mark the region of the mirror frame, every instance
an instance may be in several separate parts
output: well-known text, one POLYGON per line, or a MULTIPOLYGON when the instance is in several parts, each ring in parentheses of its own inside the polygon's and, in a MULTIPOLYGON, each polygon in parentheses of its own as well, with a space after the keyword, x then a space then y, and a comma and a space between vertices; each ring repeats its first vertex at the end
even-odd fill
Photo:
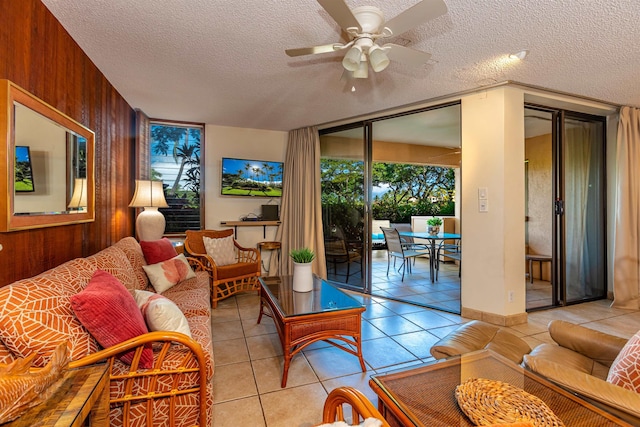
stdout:
POLYGON ((7 194, 6 204, 0 211, 0 232, 4 232, 63 225, 91 222, 95 220, 95 174, 94 169, 95 147, 95 136, 94 132, 10 81, 0 78, 0 134, 5 140, 3 144, 0 140, 0 159, 7 159, 0 162, 0 194, 7 194), (87 139, 87 164, 86 168, 87 190, 87 211, 77 212, 68 211, 52 213, 38 213, 19 215, 15 215, 14 209, 15 159, 15 112, 14 103, 19 103, 72 132, 87 139))

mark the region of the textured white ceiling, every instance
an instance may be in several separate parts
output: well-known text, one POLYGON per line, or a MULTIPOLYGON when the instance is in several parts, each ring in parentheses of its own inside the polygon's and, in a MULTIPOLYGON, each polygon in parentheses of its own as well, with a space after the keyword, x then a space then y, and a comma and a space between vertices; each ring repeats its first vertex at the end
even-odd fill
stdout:
MULTIPOLYGON (((640 106, 640 24, 640 1, 632 0, 446 0, 449 12, 402 35, 401 44, 433 54, 431 64, 416 69, 393 63, 381 73, 370 72, 369 79, 356 82, 356 92, 347 91, 342 77, 341 52, 297 58, 286 57, 284 49, 333 43, 342 40, 339 27, 315 0, 42 0, 132 107, 139 108, 151 117, 259 129, 288 130, 397 107, 508 80, 590 97, 617 104, 640 106), (506 54, 528 48, 529 56, 522 62, 506 61, 506 54)), ((350 8, 366 5, 378 6, 388 19, 414 4, 418 0, 346 0, 350 8)))

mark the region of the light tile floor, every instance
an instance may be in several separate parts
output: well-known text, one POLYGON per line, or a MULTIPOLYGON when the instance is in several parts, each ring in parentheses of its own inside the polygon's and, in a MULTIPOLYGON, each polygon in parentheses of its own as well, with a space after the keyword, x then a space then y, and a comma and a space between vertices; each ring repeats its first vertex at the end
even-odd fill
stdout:
MULTIPOLYGON (((387 250, 373 250, 372 255, 372 291, 373 295, 400 300, 411 303, 456 313, 460 313, 460 287, 459 268, 457 264, 451 262, 441 263, 437 281, 431 282, 429 268, 429 259, 425 257, 418 257, 413 262, 411 274, 406 273, 403 281, 401 271, 391 266, 387 275, 387 250)), ((527 281, 526 294, 526 310, 551 306, 552 302, 551 294, 552 290, 550 282, 534 279, 533 285, 527 281)), ((333 268, 329 268, 328 279, 343 283, 346 279, 346 264, 338 264, 336 274, 333 268)), ((361 285, 362 281, 359 271, 360 266, 356 263, 352 268, 348 283, 356 286, 361 285)), ((399 261, 395 267, 399 267, 399 261)))
MULTIPOLYGON (((380 298, 353 294, 367 307, 362 320, 363 352, 368 371, 361 372, 357 358, 322 342, 311 345, 292 360, 286 389, 280 388, 282 369, 282 351, 275 327, 270 318, 264 318, 260 325, 256 324, 259 307, 259 298, 254 292, 227 299, 219 304, 212 315, 215 366, 214 383, 214 427, 309 427, 321 422, 322 407, 329 391, 336 387, 345 385, 354 386, 366 394, 376 406, 377 398, 368 385, 370 375, 423 363, 432 360, 428 350, 435 342, 468 320, 457 315, 380 298)), ((529 313, 528 323, 508 328, 511 332, 521 337, 533 347, 542 342, 552 342, 545 327, 551 319, 562 319, 581 324, 605 332, 629 338, 640 328, 640 311, 624 310, 609 307, 610 301, 602 300, 573 306, 529 313)))

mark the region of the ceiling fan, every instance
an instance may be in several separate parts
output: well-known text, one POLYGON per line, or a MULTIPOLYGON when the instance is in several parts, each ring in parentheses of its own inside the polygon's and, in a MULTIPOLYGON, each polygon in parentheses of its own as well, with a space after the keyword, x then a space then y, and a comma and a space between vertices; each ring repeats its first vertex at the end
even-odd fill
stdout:
POLYGON ((286 54, 291 57, 325 53, 348 49, 342 62, 343 67, 348 71, 352 72, 354 78, 368 78, 368 62, 375 72, 380 72, 388 66, 391 60, 417 66, 424 64, 429 60, 431 54, 406 47, 401 45, 390 43, 379 45, 378 40, 399 35, 428 20, 433 19, 447 12, 447 7, 443 0, 423 0, 386 22, 383 13, 379 8, 371 6, 361 6, 351 10, 346 4, 344 0, 316 0, 320 4, 347 34, 349 38, 348 43, 339 43, 310 47, 290 49, 285 50, 286 54))

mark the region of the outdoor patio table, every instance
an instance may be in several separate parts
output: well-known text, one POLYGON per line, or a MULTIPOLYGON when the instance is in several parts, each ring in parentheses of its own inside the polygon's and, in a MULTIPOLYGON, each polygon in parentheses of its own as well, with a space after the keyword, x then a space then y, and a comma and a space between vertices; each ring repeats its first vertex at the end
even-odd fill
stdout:
POLYGON ((436 241, 443 240, 454 240, 461 239, 461 235, 452 233, 442 233, 434 235, 425 232, 421 232, 399 231, 399 235, 402 237, 407 237, 425 239, 429 241, 429 245, 427 245, 429 252, 429 264, 431 281, 434 282, 434 272, 436 265, 436 255, 437 257, 436 241))

